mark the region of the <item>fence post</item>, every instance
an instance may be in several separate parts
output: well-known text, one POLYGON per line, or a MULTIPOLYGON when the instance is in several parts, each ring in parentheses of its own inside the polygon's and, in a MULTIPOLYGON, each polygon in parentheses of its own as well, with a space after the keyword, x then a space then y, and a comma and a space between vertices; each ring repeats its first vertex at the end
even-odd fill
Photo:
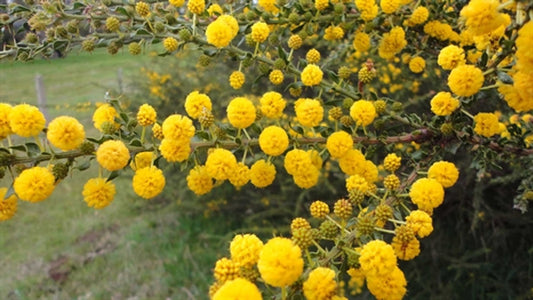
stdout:
POLYGON ((44 115, 46 120, 49 120, 49 118, 46 105, 46 94, 43 79, 41 75, 37 74, 35 77, 35 85, 36 89, 38 106, 40 110, 44 115))

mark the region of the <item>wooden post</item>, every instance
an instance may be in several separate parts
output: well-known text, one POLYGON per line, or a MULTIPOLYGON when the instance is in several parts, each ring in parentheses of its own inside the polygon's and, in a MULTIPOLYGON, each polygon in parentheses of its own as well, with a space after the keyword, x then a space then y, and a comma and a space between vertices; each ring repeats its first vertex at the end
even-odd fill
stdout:
POLYGON ((35 84, 37 96, 38 107, 45 117, 46 120, 50 120, 47 112, 46 102, 46 94, 43 79, 41 75, 37 74, 35 77, 35 84))

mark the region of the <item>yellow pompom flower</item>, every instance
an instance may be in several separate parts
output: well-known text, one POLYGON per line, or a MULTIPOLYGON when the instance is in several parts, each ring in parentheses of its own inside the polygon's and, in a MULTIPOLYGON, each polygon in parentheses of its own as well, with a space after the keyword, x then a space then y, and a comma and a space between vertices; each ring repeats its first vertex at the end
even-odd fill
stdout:
POLYGON ((46 121, 44 115, 40 112, 38 108, 34 106, 26 104, 20 104, 13 107, 9 113, 9 125, 13 133, 23 137, 31 137, 36 136, 44 129, 46 121))
POLYGON ((199 15, 203 13, 205 9, 205 0, 189 0, 187 4, 187 8, 190 12, 194 14, 199 15))
POLYGON ((145 152, 140 152, 136 154, 134 158, 130 163, 130 165, 131 169, 135 171, 142 168, 149 167, 152 163, 152 162, 155 158, 153 152, 149 151, 143 151, 145 152))
POLYGON ((439 66, 446 70, 451 70, 455 68, 460 65, 466 64, 465 57, 465 53, 463 49, 455 45, 450 45, 440 50, 438 57, 437 62, 439 66))
POLYGON ((148 126, 154 124, 156 121, 157 114, 155 110, 151 105, 147 104, 142 104, 139 108, 137 115, 136 115, 139 125, 144 126, 148 126))
POLYGON ((302 82, 305 86, 314 86, 319 85, 322 80, 323 76, 323 72, 320 68, 320 67, 314 64, 309 64, 302 70, 301 74, 301 78, 302 82))
POLYGON ((294 149, 287 152, 284 159, 284 167, 288 174, 295 175, 301 173, 305 169, 310 167, 308 166, 312 166, 312 162, 311 158, 307 152, 303 150, 299 149, 294 149))
POLYGON ((306 189, 310 188, 316 185, 318 182, 319 177, 320 173, 318 169, 313 166, 315 165, 310 165, 309 167, 304 169, 300 172, 293 175, 293 179, 296 185, 301 188, 306 189))
POLYGON ((314 3, 314 7, 319 11, 321 11, 325 9, 329 6, 329 0, 315 0, 314 3))
POLYGON ((395 172, 401 165, 401 158, 399 157, 394 153, 389 153, 384 159, 383 165, 385 169, 386 170, 390 172, 395 172))
POLYGON ((433 179, 425 178, 421 178, 414 182, 411 187, 409 194, 411 201, 419 207, 419 209, 426 211, 432 211, 432 209, 437 207, 443 202, 444 198, 444 191, 443 187, 437 180, 433 179))
POLYGON ((374 106, 371 101, 363 100, 358 100, 351 105, 350 111, 350 115, 355 122, 359 126, 366 126, 372 123, 376 116, 376 111, 374 106))
POLYGON ((360 253, 359 262, 362 270, 367 278, 374 277, 381 277, 386 276, 392 272, 397 266, 397 259, 393 247, 382 240, 373 240, 363 246, 360 253))
POLYGON ((391 270, 391 272, 383 276, 377 277, 367 277, 367 287, 370 292, 378 299, 397 300, 402 300, 407 290, 406 289, 407 282, 403 273, 400 268, 396 267, 391 270))
POLYGON ((271 163, 262 159, 255 162, 250 169, 250 179, 252 184, 257 187, 262 188, 269 186, 274 180, 276 175, 276 171, 275 166, 271 163))
POLYGON ((235 128, 242 129, 249 127, 256 119, 256 109, 253 103, 248 99, 244 97, 237 97, 229 102, 226 110, 228 119, 231 125, 233 125, 235 128))
POLYGON ((231 174, 229 178, 230 183, 237 189, 239 189, 250 181, 250 171, 249 167, 245 164, 241 162, 238 162, 236 167, 232 173, 231 174))
POLYGON ((83 142, 85 138, 85 133, 83 125, 76 119, 71 117, 65 116, 60 116, 51 121, 48 127, 47 134, 47 138, 52 145, 64 151, 73 150, 79 147, 83 142))
POLYGON ((484 80, 484 76, 482 71, 478 68, 472 65, 460 65, 452 70, 448 78, 448 85, 453 93, 459 96, 469 97, 477 93, 483 85, 484 80))
POLYGON ((498 12, 498 6, 500 5, 500 1, 496 0, 471 0, 468 4, 462 8, 460 15, 465 21, 466 28, 476 36, 487 34, 496 29, 505 22, 504 15, 498 12))
POLYGON ((251 36, 253 41, 257 43, 261 43, 267 39, 269 34, 270 34, 270 30, 267 24, 263 22, 258 22, 251 26, 251 36))
POLYGON ((323 167, 322 166, 323 161, 321 156, 319 152, 318 151, 314 149, 311 149, 306 151, 308 154, 310 156, 312 165, 315 166, 316 169, 319 170, 323 167))
POLYGON ((282 83, 284 79, 284 76, 282 71, 278 69, 275 69, 270 72, 269 77, 270 82, 275 85, 278 85, 282 83))
POLYGON ((109 104, 105 103, 97 108, 94 113, 92 118, 94 126, 97 129, 101 132, 103 132, 106 124, 111 124, 116 130, 121 125, 114 121, 119 115, 115 108, 109 104))
POLYGON ((445 189, 454 185, 458 179, 459 175, 459 172, 457 168, 453 163, 445 161, 438 161, 431 166, 428 171, 428 178, 434 179, 438 181, 445 189))
POLYGON ((254 234, 239 234, 234 237, 230 244, 230 250, 231 258, 238 266, 243 267, 252 267, 256 264, 259 259, 259 255, 264 245, 262 241, 254 234))
POLYGON ((430 103, 431 105, 431 110, 435 115, 442 116, 447 116, 454 112, 460 105, 459 100, 455 98, 448 92, 438 92, 432 99, 430 103))
POLYGON ((197 91, 192 91, 194 92, 189 93, 185 101, 185 109, 187 113, 191 118, 196 119, 199 117, 205 107, 208 111, 212 111, 212 105, 211 100, 208 95, 201 93, 197 91))
POLYGON ((164 138, 161 142, 159 149, 163 157, 169 162, 181 162, 187 159, 191 153, 190 140, 174 139, 164 138))
POLYGON ((137 170, 134 175, 132 180, 132 184, 134 192, 141 197, 145 199, 150 199, 160 194, 165 186, 165 178, 161 170, 154 166, 149 166, 137 170))
POLYGON ((83 188, 82 194, 87 205, 96 209, 100 209, 105 207, 109 205, 113 200, 116 193, 116 189, 114 183, 103 178, 98 177, 89 179, 83 188))
POLYGON ((478 134, 486 137, 490 137, 500 132, 499 125, 498 117, 493 113, 478 113, 474 118, 475 125, 474 132, 478 134))
POLYGON ((163 45, 166 51, 170 53, 178 49, 178 41, 173 37, 168 37, 163 40, 163 45))
POLYGON ((229 80, 230 86, 234 89, 240 89, 245 82, 245 75, 243 72, 239 71, 233 71, 230 75, 229 80))
POLYGON ((330 299, 336 294, 337 284, 335 280, 335 273, 332 269, 323 267, 318 267, 311 271, 307 280, 303 284, 303 292, 306 299, 311 300, 319 300, 330 299))
POLYGON ((339 26, 332 26, 334 25, 327 27, 324 32, 324 39, 328 41, 332 41, 342 39, 344 35, 344 30, 339 26))
POLYGON ((110 171, 115 171, 124 168, 127 164, 130 158, 130 154, 128 149, 122 141, 116 140, 108 140, 100 145, 96 152, 96 158, 99 164, 104 168, 110 171))
POLYGON ((294 34, 290 36, 287 42, 288 47, 291 49, 295 50, 299 49, 302 45, 303 41, 299 34, 294 34))
POLYGON ((286 105, 286 100, 283 99, 281 94, 276 92, 267 92, 260 98, 260 110, 263 116, 266 116, 267 118, 276 119, 280 118, 283 114, 283 110, 285 109, 286 105))
POLYGON ((319 100, 306 98, 299 98, 295 103, 295 107, 296 117, 299 123, 303 126, 307 127, 311 127, 318 126, 323 119, 324 115, 324 110, 319 100))
POLYGON ((383 37, 379 45, 378 52, 379 56, 385 59, 389 59, 393 57, 398 53, 407 45, 407 41, 405 39, 405 33, 402 27, 397 26, 392 28, 390 32, 383 34, 383 37))
POLYGON ((433 231, 432 220, 431 216, 425 212, 420 210, 413 210, 406 218, 406 225, 412 229, 415 235, 419 236, 421 238, 428 236, 433 231))
POLYGON ((339 166, 344 173, 348 175, 354 175, 358 173, 362 169, 363 169, 366 164, 366 158, 360 150, 356 149, 350 149, 338 160, 339 166))
POLYGON ((533 53, 531 50, 533 47, 533 21, 530 20, 519 29, 518 33, 518 37, 516 40, 516 46, 517 50, 515 55, 517 60, 517 69, 521 72, 532 74, 533 72, 533 53))
POLYGON ((310 206, 310 214, 315 218, 320 219, 324 219, 330 212, 329 206, 325 202, 317 200, 313 202, 310 206))
POLYGON ((387 14, 392 14, 397 11, 400 6, 400 0, 381 0, 380 3, 381 8, 384 13, 387 14))
POLYGON ((227 281, 221 286, 213 296, 212 300, 263 300, 262 296, 259 290, 256 285, 245 279, 241 278, 235 278, 237 279, 227 281))
POLYGON ((135 9, 137 13, 138 14, 142 17, 144 18, 149 16, 150 14, 150 5, 145 2, 141 1, 136 4, 135 9))
POLYGON ((425 24, 423 29, 426 34, 439 40, 443 41, 447 40, 451 37, 456 34, 453 30, 451 26, 448 24, 439 22, 439 21, 434 20, 425 24))
POLYGON ((301 249, 288 238, 276 237, 268 241, 261 250, 258 262, 258 269, 263 280, 268 284, 275 287, 284 287, 292 284, 299 278, 303 271, 304 262, 301 256, 301 249))
POLYGON ((216 261, 215 267, 213 271, 215 277, 218 282, 223 284, 227 281, 233 280, 239 276, 239 268, 237 264, 231 260, 225 257, 224 257, 216 261))
POLYGON ((306 53, 306 61, 310 64, 315 64, 319 62, 321 58, 320 52, 317 50, 313 48, 306 53))
POLYGON ((219 20, 225 23, 230 29, 231 30, 232 38, 233 38, 238 34, 239 30, 239 25, 237 20, 231 15, 222 15, 217 18, 217 20, 219 20))
POLYGON ((377 167, 372 161, 368 160, 367 159, 364 163, 362 170, 358 170, 358 174, 365 178, 368 183, 373 183, 377 181, 379 177, 378 176, 379 171, 377 167))
POLYGON ((258 0, 257 3, 264 11, 274 14, 277 14, 279 11, 278 7, 276 7, 276 0, 258 0))
POLYGON ((195 128, 193 125, 192 120, 185 116, 177 114, 169 115, 165 120, 162 125, 162 129, 165 139, 184 140, 188 140, 194 136, 195 132, 195 128))
POLYGON ((429 11, 426 7, 422 6, 418 6, 412 13, 408 20, 407 19, 405 23, 404 24, 410 27, 412 27, 423 23, 428 19, 429 15, 429 11))
POLYGON ((186 179, 188 188, 192 191, 199 196, 208 193, 212 190, 213 186, 213 180, 209 175, 205 166, 197 166, 191 169, 186 179))
POLYGON ((169 3, 174 6, 177 7, 181 7, 185 2, 185 0, 169 0, 169 3))
POLYGON ((264 128, 259 137, 259 145, 262 151, 266 154, 272 156, 278 156, 282 154, 287 148, 289 144, 288 136, 285 130, 281 127, 272 125, 264 128))
POLYGON ((0 189, 0 222, 5 221, 12 218, 16 212, 17 210, 17 202, 18 200, 16 195, 12 195, 6 198, 5 197, 6 194, 8 189, 4 187, 0 189))
POLYGON ((350 134, 344 131, 337 131, 332 134, 328 137, 326 142, 326 146, 332 158, 339 158, 343 156, 348 150, 352 149, 353 145, 353 140, 350 134))
POLYGON ((238 31, 238 24, 236 31, 234 26, 237 21, 233 17, 228 15, 223 15, 225 16, 221 16, 207 26, 205 34, 206 36, 207 42, 218 48, 222 48, 228 46, 236 35, 238 31))
POLYGON ((221 148, 217 148, 212 151, 208 156, 205 165, 208 175, 217 180, 224 180, 230 178, 232 173, 237 166, 237 162, 235 156, 231 151, 221 148))
POLYGON ((418 56, 413 58, 409 61, 409 69, 414 73, 419 73, 423 72, 426 66, 426 62, 425 61, 422 57, 418 56))
POLYGON ((420 243, 418 239, 414 238, 408 241, 401 241, 396 235, 392 240, 391 245, 393 248, 398 259, 406 261, 410 260, 414 258, 419 255, 420 251, 420 243))
POLYGON ((157 139, 162 140, 164 138, 161 125, 157 123, 156 122, 152 128, 152 135, 157 139))
POLYGON ((361 17, 363 20, 368 22, 371 21, 377 16, 378 12, 378 7, 375 2, 375 0, 355 0, 355 4, 357 8, 360 12, 361 13, 361 17))
POLYGON ((371 44, 370 36, 367 34, 363 32, 357 32, 354 37, 353 46, 356 50, 357 51, 363 53, 367 52, 370 48, 371 44))
POLYGON ((12 110, 12 106, 8 104, 4 103, 0 103, 0 140, 1 140, 5 138, 11 134, 12 132, 11 128, 9 124, 9 114, 12 110))
POLYGON ((356 174, 349 176, 346 180, 346 187, 347 191, 350 191, 355 190, 363 194, 365 194, 369 191, 370 187, 366 179, 358 174, 356 174))
POLYGON ((215 3, 213 4, 211 4, 207 10, 209 14, 210 17, 220 15, 223 13, 223 9, 222 8, 219 4, 215 3))
POLYGON ((49 197, 55 189, 55 178, 51 171, 47 168, 41 167, 32 167, 21 172, 19 176, 14 180, 13 187, 15 192, 19 199, 31 202, 39 202, 49 197))

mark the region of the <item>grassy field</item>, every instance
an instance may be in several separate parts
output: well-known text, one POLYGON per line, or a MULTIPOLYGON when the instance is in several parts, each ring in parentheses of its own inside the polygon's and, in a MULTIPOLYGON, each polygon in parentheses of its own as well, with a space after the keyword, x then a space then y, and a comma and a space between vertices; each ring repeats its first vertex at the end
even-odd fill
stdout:
MULTIPOLYGON (((227 247, 227 239, 221 237, 233 226, 223 219, 209 219, 190 213, 180 204, 182 195, 173 189, 156 199, 147 201, 135 196, 131 188, 131 173, 115 180, 118 192, 113 203, 104 209, 97 210, 87 207, 81 194, 82 187, 88 178, 96 176, 98 170, 94 167, 84 172, 76 172, 57 186, 51 198, 36 204, 19 201, 19 209, 14 218, 0 224, 0 299, 166 299, 207 299, 207 289, 212 280, 210 273, 220 249, 227 247)), ((47 61, 42 60, 26 63, 0 63, 0 102, 36 104, 34 78, 36 74, 42 75, 45 83, 50 118, 61 114, 74 115, 83 121, 87 128, 92 126, 90 119, 95 102, 103 101, 103 96, 107 90, 117 90, 117 72, 120 67, 123 71, 125 81, 139 72, 141 64, 149 61, 148 57, 133 57, 127 54, 111 56, 102 51, 91 54, 73 54, 66 58, 47 61), (74 109, 78 103, 90 103, 81 109, 74 109)), ((8 186, 11 179, 7 176, 0 181, 0 186, 8 186)))

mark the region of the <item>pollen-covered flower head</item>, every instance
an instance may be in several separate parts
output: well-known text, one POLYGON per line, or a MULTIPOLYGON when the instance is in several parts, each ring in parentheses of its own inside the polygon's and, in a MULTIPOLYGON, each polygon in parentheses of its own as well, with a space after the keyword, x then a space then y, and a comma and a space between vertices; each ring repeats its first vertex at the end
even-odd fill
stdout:
POLYGON ((104 168, 110 171, 116 171, 124 168, 127 164, 130 158, 130 154, 128 149, 122 141, 116 140, 108 140, 100 145, 96 152, 96 158, 99 164, 104 168))
POLYGON ((436 180, 441 183, 444 188, 452 187, 456 182, 459 176, 459 172, 457 168, 453 163, 445 161, 438 161, 431 166, 428 171, 428 177, 436 180))
POLYGON ((468 5, 464 6, 459 15, 464 19, 466 28, 477 36, 487 34, 496 29, 505 22, 503 14, 499 13, 498 8, 500 1, 496 0, 470 0, 468 5))
POLYGON ((426 7, 422 6, 418 6, 412 13, 410 17, 406 20, 404 24, 410 27, 412 27, 423 23, 428 19, 429 15, 429 11, 426 7))
POLYGON ((343 156, 348 150, 352 149, 353 145, 353 140, 350 134, 345 131, 337 131, 330 135, 327 139, 326 146, 332 158, 339 158, 343 156))
POLYGON ((87 205, 96 209, 100 209, 106 207, 113 201, 116 190, 114 183, 103 178, 97 177, 99 178, 92 178, 87 181, 83 188, 82 194, 87 205))
POLYGON ((323 119, 324 115, 324 110, 319 100, 306 98, 300 98, 294 103, 295 107, 296 117, 298 121, 302 126, 309 127, 313 127, 319 125, 323 119))
POLYGON ((320 172, 314 165, 311 165, 304 169, 294 175, 293 176, 294 183, 299 187, 304 189, 308 189, 314 186, 318 183, 320 172))
POLYGON ((273 125, 265 128, 261 133, 259 137, 259 145, 262 151, 266 154, 272 156, 278 156, 282 154, 287 148, 289 144, 289 140, 286 131, 282 128, 278 126, 273 125))
POLYGON ((413 58, 409 61, 409 69, 414 73, 422 73, 424 70, 426 66, 426 62, 425 61, 422 57, 418 56, 413 58))
POLYGON ((12 132, 11 128, 9 124, 9 114, 12 110, 12 106, 8 104, 4 103, 0 103, 0 140, 1 140, 5 138, 11 134, 12 132))
POLYGON ((151 105, 147 104, 144 104, 140 106, 136 117, 139 124, 139 125, 144 126, 148 126, 154 124, 156 121, 157 114, 155 110, 151 105))
POLYGON ((228 15, 224 15, 219 17, 214 21, 207 26, 205 33, 207 42, 218 48, 222 48, 228 46, 231 42, 238 32, 238 24, 237 26, 237 30, 235 30, 235 23, 237 22, 234 17, 228 15))
POLYGON ((20 104, 15 106, 10 110, 9 115, 9 124, 12 131, 16 134, 23 137, 31 137, 36 136, 44 129, 46 121, 44 115, 40 112, 38 108, 34 106, 26 104, 20 104))
POLYGON ((301 79, 303 84, 307 86, 315 86, 319 84, 322 80, 323 76, 323 72, 320 68, 320 67, 314 64, 309 64, 302 70, 301 75, 301 79))
POLYGON ((342 39, 345 33, 341 26, 336 26, 330 25, 332 26, 327 27, 324 32, 324 39, 328 41, 333 41, 337 40, 342 39))
POLYGON ((49 197, 55 189, 55 178, 51 171, 47 168, 36 166, 22 171, 13 183, 13 188, 19 199, 31 202, 39 202, 49 197))
POLYGON ((205 0, 189 0, 187 4, 187 8, 190 12, 194 14, 199 15, 203 13, 205 9, 205 0))
POLYGON ((0 189, 0 222, 3 221, 7 220, 13 217, 17 210, 17 202, 18 200, 16 195, 14 194, 6 198, 5 197, 6 194, 8 189, 4 187, 0 189))
POLYGON ((251 267, 255 265, 259 259, 259 255, 264 245, 262 241, 254 234, 239 234, 234 237, 230 244, 231 259, 238 265, 242 267, 251 267))
POLYGON ((233 71, 230 75, 229 80, 230 86, 235 89, 240 89, 245 82, 245 75, 243 72, 239 71, 233 71))
POLYGON ((428 178, 421 178, 414 182, 411 187, 409 194, 411 201, 419 207, 419 209, 426 211, 431 211, 442 203, 444 199, 444 191, 443 187, 437 180, 428 178))
POLYGON ((263 300, 262 296, 259 290, 256 285, 249 281, 243 278, 235 278, 235 279, 227 281, 219 288, 213 296, 212 300, 263 300))
POLYGON ((516 46, 517 50, 515 55, 517 60, 517 69, 522 72, 533 74, 533 51, 530 50, 533 48, 533 21, 530 20, 519 29, 518 33, 518 37, 516 40, 516 46))
POLYGON ((365 194, 369 191, 370 187, 369 184, 365 178, 357 174, 356 174, 349 176, 346 180, 346 187, 347 191, 351 191, 355 190, 363 194, 365 194))
POLYGON ((106 103, 101 105, 97 108, 93 114, 93 118, 92 118, 94 126, 97 129, 101 132, 105 132, 104 131, 106 124, 109 124, 116 129, 121 125, 114 121, 119 115, 115 108, 109 104, 106 103))
POLYGON ((141 197, 145 199, 150 199, 160 194, 165 186, 165 178, 161 170, 154 166, 149 166, 137 170, 134 175, 132 180, 132 184, 134 192, 141 197))
POLYGON ((378 12, 378 7, 374 0, 355 0, 355 4, 357 8, 360 12, 361 14, 361 18, 365 21, 371 21, 377 16, 378 12))
POLYGON ((185 109, 187 113, 191 118, 196 119, 200 116, 204 108, 211 112, 212 106, 211 100, 208 95, 201 93, 197 91, 192 91, 194 92, 189 93, 185 101, 185 109))
POLYGON ((189 140, 194 136, 195 132, 195 128, 193 125, 192 120, 185 116, 178 114, 174 114, 167 117, 164 121, 162 125, 162 129, 163 133, 165 139, 182 140, 180 141, 189 140))
POLYGON ((277 14, 279 12, 279 8, 276 5, 277 0, 258 0, 257 2, 258 6, 262 8, 265 11, 273 14, 277 14))
POLYGON ((258 269, 263 280, 268 284, 275 287, 284 287, 292 284, 299 278, 303 271, 304 262, 301 256, 301 249, 288 238, 276 237, 268 241, 261 250, 258 262, 258 269))
POLYGON ((256 109, 253 103, 248 99, 244 97, 237 97, 231 100, 226 109, 229 122, 236 128, 243 129, 248 127, 255 121, 256 117, 256 109))
POLYGON ((331 299, 336 294, 337 284, 335 280, 335 273, 332 269, 323 267, 318 267, 309 273, 309 276, 303 284, 303 292, 305 297, 309 300, 316 300, 331 299))
POLYGON ((358 174, 359 171, 365 167, 366 163, 366 159, 364 155, 360 150, 356 149, 350 149, 338 160, 339 166, 344 173, 348 175, 353 175, 358 174))
POLYGON ((250 181, 250 172, 251 174, 249 167, 245 164, 241 162, 238 162, 237 166, 231 174, 229 178, 230 183, 238 190, 239 189, 250 181))
POLYGON ((188 188, 192 191, 199 196, 207 193, 211 191, 213 187, 213 181, 207 170, 205 166, 196 166, 190 170, 188 175, 186 179, 188 188))
POLYGON ((438 92, 432 99, 430 103, 431 107, 431 111, 436 115, 441 116, 447 116, 454 112, 460 105, 459 100, 455 98, 448 92, 438 92))
POLYGON ((474 118, 475 125, 474 132, 478 134, 486 137, 490 137, 500 132, 498 117, 493 113, 478 113, 474 118))
POLYGON ((310 167, 312 164, 311 158, 307 152, 303 150, 299 149, 292 149, 286 153, 284 160, 284 167, 289 175, 294 175, 300 173, 305 169, 310 167))
POLYGON ((134 158, 130 163, 130 165, 131 169, 135 171, 142 168, 150 166, 155 158, 154 156, 154 152, 148 151, 144 151, 136 154, 134 158))
POLYGON ((270 30, 267 24, 263 22, 258 22, 251 26, 251 36, 254 42, 259 43, 264 42, 267 38, 270 33, 270 30))
POLYGON ((415 235, 419 236, 421 238, 428 236, 433 231, 432 220, 431 216, 425 212, 420 210, 415 210, 410 213, 410 215, 406 217, 406 225, 410 227, 413 231, 415 235))
POLYGON ((383 12, 387 14, 392 14, 397 11, 401 4, 400 0, 381 0, 380 2, 380 6, 383 12))
POLYGON ((397 259, 392 246, 381 240, 373 240, 363 246, 360 253, 359 262, 362 270, 368 278, 373 277, 387 276, 389 274, 397 267, 397 259))
POLYGON ((448 78, 448 85, 453 93, 459 96, 469 97, 477 93, 483 85, 484 80, 484 76, 482 71, 478 68, 472 65, 468 65, 464 64, 457 67, 452 70, 448 78))
POLYGON ((262 188, 269 186, 274 181, 276 174, 276 170, 274 165, 270 162, 266 161, 262 159, 257 161, 251 166, 250 171, 250 179, 252 184, 257 187, 262 188))
POLYGON ((403 273, 399 267, 395 267, 391 272, 383 276, 379 276, 367 277, 367 286, 369 291, 378 299, 384 299, 399 300, 403 298, 407 290, 406 289, 407 282, 403 273))
POLYGON ((466 64, 465 57, 465 53, 463 49, 455 45, 449 45, 442 49, 439 53, 438 57, 437 62, 443 69, 447 70, 451 70, 455 68, 460 65, 466 64))
POLYGON ((397 26, 392 28, 390 32, 384 34, 379 46, 378 50, 379 56, 385 59, 389 59, 393 57, 403 49, 407 45, 407 41, 405 39, 405 32, 402 27, 397 26))
POLYGON ((371 124, 375 118, 377 114, 374 106, 372 102, 367 100, 358 100, 351 105, 350 111, 350 115, 358 126, 366 126, 371 124))
POLYGON ((237 166, 237 162, 235 156, 231 151, 221 148, 217 148, 212 151, 208 156, 205 165, 208 175, 217 180, 224 180, 230 178, 231 174, 237 166))
POLYGON ((164 158, 169 162, 181 162, 187 159, 191 153, 190 140, 172 139, 164 138, 161 142, 160 147, 159 145, 159 150, 164 158))
POLYGON ((65 116, 60 116, 51 121, 48 127, 47 134, 47 138, 52 145, 64 151, 72 150, 78 148, 85 139, 85 133, 83 125, 76 119, 71 117, 65 116))
POLYGON ((281 117, 286 106, 286 100, 283 99, 281 94, 276 92, 267 92, 260 98, 260 110, 262 114, 268 118, 277 119, 281 117))
POLYGON ((356 50, 357 51, 363 53, 367 52, 370 48, 371 44, 370 36, 366 33, 359 31, 354 36, 353 46, 356 50))

